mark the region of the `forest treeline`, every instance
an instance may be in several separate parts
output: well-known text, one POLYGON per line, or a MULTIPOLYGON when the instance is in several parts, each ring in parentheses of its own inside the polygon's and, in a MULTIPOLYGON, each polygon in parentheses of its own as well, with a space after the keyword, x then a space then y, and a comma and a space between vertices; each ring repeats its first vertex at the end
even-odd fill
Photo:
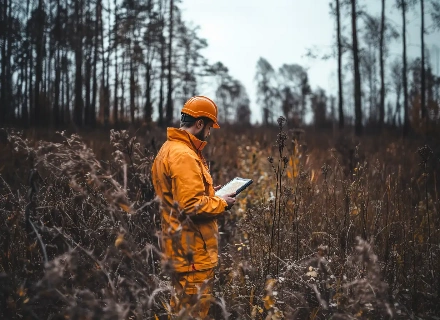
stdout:
POLYGON ((336 58, 337 66, 337 74, 335 80, 338 89, 335 95, 326 93, 322 88, 311 89, 306 68, 298 64, 284 64, 277 70, 264 57, 258 61, 256 74, 258 101, 263 111, 263 123, 274 123, 278 114, 283 114, 285 118, 296 124, 303 122, 307 112, 311 112, 314 125, 321 126, 330 121, 342 128, 348 124, 353 125, 357 135, 361 135, 365 126, 370 126, 380 130, 386 125, 402 128, 405 135, 411 132, 432 132, 439 123, 440 87, 440 74, 435 74, 432 61, 439 60, 438 54, 427 49, 425 38, 428 33, 440 31, 440 3, 436 1, 414 0, 376 0, 374 4, 380 4, 380 14, 376 16, 368 11, 367 4, 372 6, 372 1, 348 0, 331 0, 330 5, 330 12, 335 22, 335 44, 331 51, 323 54, 308 48, 307 55, 315 59, 325 59, 336 58), (408 15, 411 14, 411 26, 420 25, 420 55, 410 59, 407 54, 408 15), (401 44, 402 51, 399 55, 391 55, 390 46, 396 42, 401 44), (397 11, 401 18, 399 27, 389 16, 397 11))
POLYGON ((142 121, 151 122, 155 113, 160 126, 171 123, 176 113, 175 105, 196 94, 202 78, 209 78, 218 85, 218 95, 229 95, 228 104, 249 118, 249 103, 243 85, 229 75, 228 70, 222 63, 209 64, 200 52, 208 43, 198 35, 198 28, 184 21, 178 0, 165 1, 161 0, 138 1, 128 0, 86 0, 70 1, 48 0, 30 1, 2 0, 0 5, 1 19, 1 67, 0 120, 1 124, 42 125, 52 125, 56 127, 72 123, 77 127, 86 126, 92 127, 99 123, 103 124, 142 121))
MULTIPOLYGON (((184 19, 181 0, 79 0, 75 1, 45 0, 32 1, 2 0, 0 4, 1 83, 0 96, 0 125, 47 126, 59 127, 73 124, 79 128, 122 123, 157 122, 159 126, 169 125, 177 118, 181 105, 190 97, 199 93, 201 86, 207 83, 211 85, 220 107, 220 121, 224 123, 238 121, 249 124, 251 117, 250 100, 245 88, 239 80, 233 78, 222 62, 210 63, 201 51, 209 44, 199 34, 199 27, 184 19)), ((429 131, 439 123, 440 77, 433 71, 432 56, 425 43, 426 34, 440 29, 440 3, 432 0, 381 0, 381 14, 376 16, 368 12, 365 1, 353 0, 331 0, 330 12, 335 22, 335 43, 332 54, 320 58, 336 57, 338 90, 334 95, 320 88, 312 89, 308 79, 307 69, 299 64, 284 64, 276 70, 263 56, 256 64, 255 83, 257 90, 256 102, 262 111, 262 124, 272 124, 281 113, 294 126, 304 123, 307 115, 311 113, 313 123, 318 126, 334 123, 341 127, 353 124, 358 135, 362 134, 364 127, 370 125, 380 129, 385 125, 400 126, 405 134, 413 130, 421 132, 429 131), (407 27, 410 13, 420 21, 420 56, 410 59, 407 55, 407 27), (390 44, 397 41, 402 43, 401 57, 390 59, 390 44), (390 6, 401 14, 401 29, 388 19, 390 6)))

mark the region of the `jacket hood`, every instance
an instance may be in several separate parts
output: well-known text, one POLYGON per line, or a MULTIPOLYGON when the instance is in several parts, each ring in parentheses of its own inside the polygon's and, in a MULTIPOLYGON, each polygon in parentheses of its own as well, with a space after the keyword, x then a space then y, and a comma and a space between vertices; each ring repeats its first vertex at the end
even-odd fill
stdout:
POLYGON ((184 130, 176 128, 167 128, 167 139, 170 141, 177 141, 185 143, 186 145, 197 153, 204 149, 204 148, 207 144, 206 140, 205 142, 200 140, 190 133, 184 130))

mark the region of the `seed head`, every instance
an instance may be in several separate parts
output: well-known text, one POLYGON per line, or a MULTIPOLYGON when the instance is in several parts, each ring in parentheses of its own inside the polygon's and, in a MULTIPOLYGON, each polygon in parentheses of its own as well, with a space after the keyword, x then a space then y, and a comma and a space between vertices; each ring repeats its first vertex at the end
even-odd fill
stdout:
POLYGON ((284 132, 280 132, 277 136, 277 141, 278 147, 280 151, 281 152, 282 152, 285 146, 285 142, 287 139, 287 134, 284 132))
POLYGON ((282 116, 280 116, 277 120, 278 123, 280 128, 281 129, 284 125, 286 121, 286 120, 287 119, 282 116))

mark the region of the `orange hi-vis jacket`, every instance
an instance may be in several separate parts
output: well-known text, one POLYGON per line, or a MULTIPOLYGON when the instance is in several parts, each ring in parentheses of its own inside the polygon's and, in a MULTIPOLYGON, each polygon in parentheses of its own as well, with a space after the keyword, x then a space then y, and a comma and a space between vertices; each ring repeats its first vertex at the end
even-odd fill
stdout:
POLYGON ((187 131, 175 128, 167 128, 167 139, 155 158, 152 168, 152 180, 157 195, 161 200, 162 244, 166 258, 171 260, 175 272, 185 272, 210 269, 216 266, 218 262, 218 233, 217 216, 225 211, 227 204, 225 200, 215 195, 212 178, 205 160, 201 153, 207 143, 198 139, 187 131))

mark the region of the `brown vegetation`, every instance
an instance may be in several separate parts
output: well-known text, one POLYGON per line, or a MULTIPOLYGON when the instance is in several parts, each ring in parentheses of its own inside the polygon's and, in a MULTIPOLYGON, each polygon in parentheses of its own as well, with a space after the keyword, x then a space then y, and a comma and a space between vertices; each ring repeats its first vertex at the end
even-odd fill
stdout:
MULTIPOLYGON (((349 135, 331 139, 330 134, 286 129, 281 117, 279 129, 250 128, 241 130, 230 128, 214 133, 205 152, 215 182, 224 183, 236 175, 251 177, 255 183, 239 197, 238 204, 219 221, 221 232, 221 258, 215 283, 215 299, 211 314, 212 318, 271 319, 370 319, 407 318, 417 315, 426 319, 440 313, 437 302, 440 294, 439 225, 439 145, 437 141, 401 140, 392 136, 353 138, 349 135)), ((135 132, 111 130, 110 135, 84 133, 84 140, 77 135, 57 134, 43 139, 35 133, 26 139, 29 133, 1 132, 0 181, 0 315, 2 319, 144 319, 165 318, 171 290, 167 269, 160 265, 158 205, 149 179, 150 165, 165 136, 163 131, 141 129, 135 132)))

